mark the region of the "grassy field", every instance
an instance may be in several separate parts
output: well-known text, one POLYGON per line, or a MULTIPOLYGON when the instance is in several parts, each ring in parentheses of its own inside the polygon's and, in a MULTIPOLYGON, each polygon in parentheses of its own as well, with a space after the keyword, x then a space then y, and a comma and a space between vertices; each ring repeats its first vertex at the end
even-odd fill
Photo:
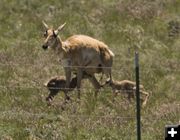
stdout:
POLYGON ((44 29, 42 23, 42 19, 56 28, 62 23, 67 22, 66 28, 59 34, 63 40, 74 34, 83 34, 91 36, 106 43, 116 55, 113 66, 113 78, 117 80, 127 79, 131 80, 135 80, 134 67, 134 50, 138 48, 140 56, 140 81, 151 94, 146 107, 142 109, 142 140, 160 140, 164 139, 164 127, 168 124, 176 124, 180 123, 180 23, 180 0, 174 0, 92 0, 88 1, 84 0, 50 0, 45 0, 41 1, 33 0, 1 0, 0 3, 0 92, 0 139, 5 140, 106 140, 136 140, 136 118, 135 101, 129 104, 123 96, 119 95, 113 103, 112 100, 112 93, 109 87, 99 93, 98 98, 94 100, 92 87, 87 81, 83 81, 83 88, 81 102, 77 103, 76 99, 77 95, 76 91, 72 92, 71 97, 73 101, 65 106, 65 110, 60 109, 63 101, 63 94, 59 93, 55 98, 53 106, 47 106, 45 99, 48 93, 47 89, 43 87, 43 83, 47 81, 50 77, 58 75, 64 75, 63 67, 58 63, 57 56, 51 51, 44 51, 41 46, 43 43, 43 35, 44 29))

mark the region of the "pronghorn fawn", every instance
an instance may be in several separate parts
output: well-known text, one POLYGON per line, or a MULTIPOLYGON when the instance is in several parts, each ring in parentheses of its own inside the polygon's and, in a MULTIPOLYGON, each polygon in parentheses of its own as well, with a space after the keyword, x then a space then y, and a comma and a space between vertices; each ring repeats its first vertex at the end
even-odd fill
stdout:
MULTIPOLYGON (((46 30, 44 34, 45 40, 43 46, 42 44, 42 48, 45 50, 49 48, 53 49, 58 56, 61 61, 63 68, 64 66, 66 81, 66 87, 69 88, 70 86, 71 75, 72 71, 76 71, 77 73, 77 80, 78 98, 80 98, 80 92, 81 82, 83 74, 83 71, 87 73, 89 75, 95 80, 95 73, 100 73, 104 74, 112 80, 111 71, 113 60, 114 55, 112 51, 109 49, 107 45, 100 41, 88 36, 84 35, 74 35, 68 38, 64 41, 63 42, 58 34, 64 27, 66 23, 60 26, 55 30, 53 28, 49 28, 49 26, 44 22, 43 21, 44 27, 45 25, 46 30)), ((66 90, 65 93, 65 99, 69 98, 67 94, 68 90, 66 90)))
MULTIPOLYGON (((128 96, 129 101, 133 98, 135 98, 136 84, 135 82, 128 80, 117 81, 111 80, 113 81, 107 80, 105 84, 102 86, 107 85, 108 85, 112 88, 114 96, 113 99, 117 96, 117 93, 127 94, 128 96)), ((148 97, 149 97, 149 93, 144 90, 144 86, 142 85, 140 85, 140 94, 145 96, 145 98, 142 98, 141 96, 142 103, 143 108, 147 103, 148 97)))
MULTIPOLYGON (((49 94, 47 98, 46 96, 46 101, 49 103, 51 103, 52 99, 53 101, 54 96, 58 94, 58 92, 62 91, 63 92, 65 93, 67 89, 69 91, 75 90, 73 89, 77 87, 77 76, 76 76, 71 79, 69 88, 66 88, 66 78, 63 76, 57 76, 55 77, 54 77, 50 79, 45 83, 44 84, 45 88, 46 86, 49 91, 49 94)), ((92 77, 84 73, 83 74, 83 79, 89 79, 93 85, 96 90, 95 92, 95 96, 98 96, 96 95, 98 91, 100 86, 99 84, 94 77, 92 77)))

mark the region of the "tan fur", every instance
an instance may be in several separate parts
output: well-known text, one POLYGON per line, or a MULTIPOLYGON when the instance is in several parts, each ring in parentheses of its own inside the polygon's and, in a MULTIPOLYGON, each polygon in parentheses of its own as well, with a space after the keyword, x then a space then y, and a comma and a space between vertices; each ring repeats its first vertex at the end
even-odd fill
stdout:
MULTIPOLYGON (((110 69, 105 68, 101 68, 104 70, 102 71, 98 69, 99 65, 101 65, 103 67, 107 67, 111 68, 112 66, 113 57, 109 51, 108 47, 104 43, 90 37, 83 35, 74 35, 66 40, 66 41, 62 43, 66 51, 64 51, 61 59, 70 59, 71 63, 71 66, 75 66, 89 67, 84 70, 89 74, 92 74, 102 72, 108 74, 109 70, 110 69)), ((62 50, 63 49, 59 49, 60 54, 62 50)))
MULTIPOLYGON (((43 47, 45 49, 49 47, 50 47, 58 54, 59 58, 63 63, 62 64, 65 69, 66 79, 67 79, 66 83, 66 87, 69 87, 70 83, 71 75, 71 71, 73 70, 77 71, 77 88, 80 89, 81 82, 82 76, 83 71, 95 78, 94 74, 97 73, 101 73, 105 74, 112 79, 111 74, 111 68, 113 63, 113 59, 114 55, 107 45, 102 42, 88 36, 84 35, 75 35, 68 38, 67 40, 63 42, 59 36, 57 36, 58 32, 64 27, 64 24, 61 26, 56 30, 50 29, 48 28, 46 32, 46 38, 43 47)), ((80 91, 79 89, 78 96, 80 99, 80 91)))
MULTIPOLYGON (((112 82, 108 81, 104 84, 106 85, 110 85, 113 91, 115 97, 118 94, 116 93, 120 93, 118 92, 128 94, 128 98, 130 101, 130 99, 135 97, 136 85, 136 83, 132 81, 128 80, 124 80, 120 81, 110 81, 112 82)), ((144 86, 142 85, 140 85, 140 93, 141 95, 145 95, 145 99, 140 98, 142 99, 140 100, 143 100, 142 104, 143 108, 146 104, 149 96, 149 93, 145 91, 144 86)))

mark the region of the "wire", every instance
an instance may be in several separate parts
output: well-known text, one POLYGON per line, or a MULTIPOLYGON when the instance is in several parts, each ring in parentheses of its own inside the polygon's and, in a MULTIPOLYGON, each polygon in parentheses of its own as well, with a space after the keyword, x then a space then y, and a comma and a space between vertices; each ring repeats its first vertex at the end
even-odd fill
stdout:
MULTIPOLYGON (((94 68, 99 69, 111 69, 113 72, 118 73, 119 73, 119 70, 122 69, 123 69, 123 67, 119 68, 115 66, 109 67, 99 66, 101 67, 93 66, 67 66, 63 68, 70 68, 74 69, 79 68, 90 69, 94 68)), ((8 63, 0 63, 0 66, 28 66, 35 67, 40 65, 35 64, 31 64, 25 63, 27 64, 21 63, 23 64, 17 63, 13 63, 15 62, 11 63, 10 62, 8 63)), ((171 69, 167 67, 163 67, 163 71, 174 72, 180 72, 180 69, 171 69)), ((62 66, 63 67, 59 67, 57 68, 62 68, 64 67, 60 64, 51 64, 45 65, 45 64, 41 66, 46 67, 58 66, 62 66)), ((157 68, 148 68, 148 71, 155 70, 160 70, 157 68)), ((141 67, 140 71, 147 71, 146 69, 142 68, 141 67)))
MULTIPOLYGON (((55 114, 50 113, 52 114, 42 113, 32 113, 25 111, 16 111, 16 112, 12 110, 7 110, 9 111, 1 111, 0 114, 1 114, 0 118, 2 118, 3 114, 6 118, 8 114, 9 115, 11 116, 20 115, 24 115, 34 117, 34 116, 40 118, 45 117, 49 117, 49 118, 53 115, 55 114)), ((123 120, 128 119, 135 119, 135 115, 134 117, 130 116, 120 116, 114 115, 116 116, 108 115, 84 115, 85 114, 81 115, 72 115, 68 114, 68 117, 71 118, 91 118, 106 119, 122 119, 120 120, 125 119, 123 120)))
MULTIPOLYGON (((50 88, 43 86, 22 86, 18 85, 4 86, 0 85, 0 88, 3 89, 10 89, 14 88, 27 89, 42 89, 44 88, 52 90, 57 90, 62 91, 69 90, 71 92, 72 90, 75 91, 81 90, 79 91, 94 92, 96 90, 98 90, 100 92, 110 92, 106 89, 101 89, 103 88, 97 89, 91 89, 88 87, 84 87, 79 89, 75 88, 65 88, 51 87, 50 88)), ((131 92, 131 93, 135 91, 136 90, 131 89, 127 90, 125 89, 122 89, 118 90, 115 91, 119 92, 129 92, 127 93, 131 92)))

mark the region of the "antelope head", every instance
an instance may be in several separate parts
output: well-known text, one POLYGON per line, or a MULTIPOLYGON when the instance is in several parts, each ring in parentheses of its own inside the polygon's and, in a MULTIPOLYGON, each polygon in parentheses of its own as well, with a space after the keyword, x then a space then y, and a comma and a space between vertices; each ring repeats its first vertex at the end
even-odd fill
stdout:
MULTIPOLYGON (((49 28, 49 27, 44 21, 42 22, 46 30, 44 33, 44 36, 45 40, 43 45, 42 46, 43 49, 45 50, 49 48, 50 47, 54 49, 55 49, 55 46, 56 48, 58 44, 57 43, 59 39, 58 38, 58 33, 63 29, 66 24, 67 23, 65 23, 60 26, 55 30, 53 28, 49 28)), ((61 40, 58 42, 61 43, 61 40)))

